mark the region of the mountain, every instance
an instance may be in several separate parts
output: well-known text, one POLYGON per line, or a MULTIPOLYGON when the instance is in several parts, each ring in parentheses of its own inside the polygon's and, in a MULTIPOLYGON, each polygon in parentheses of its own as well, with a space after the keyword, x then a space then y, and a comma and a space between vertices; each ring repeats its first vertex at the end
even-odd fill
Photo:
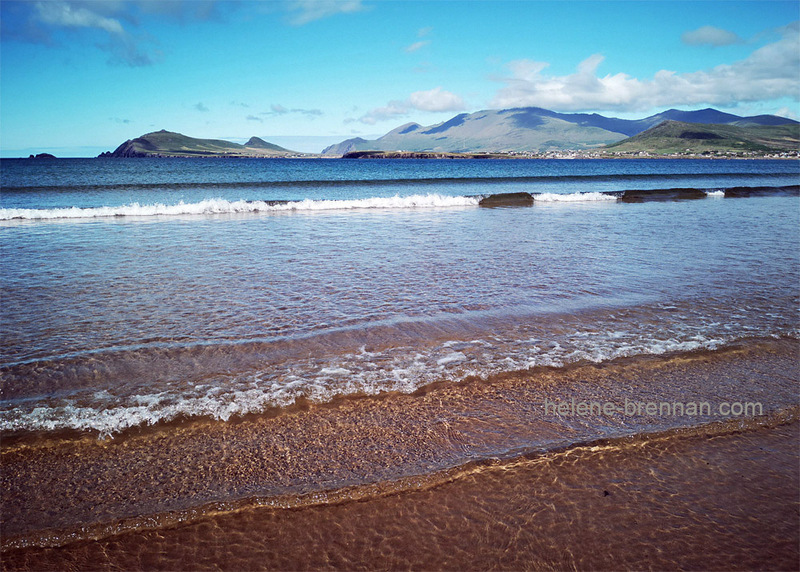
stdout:
POLYGON ((796 123, 785 125, 760 124, 746 121, 727 124, 698 124, 671 120, 667 120, 643 132, 625 140, 609 145, 607 150, 622 152, 645 152, 659 154, 684 153, 772 152, 797 151, 800 146, 800 124, 796 123))
POLYGON ((250 148, 270 150, 272 151, 294 153, 274 144, 269 143, 258 137, 253 136, 243 146, 250 148))
POLYGON ((710 109, 691 111, 669 110, 640 120, 631 120, 608 117, 597 114, 567 114, 534 107, 500 110, 486 110, 468 114, 460 114, 440 124, 425 127, 413 122, 402 125, 375 140, 349 139, 323 150, 323 154, 338 155, 361 150, 391 151, 474 152, 505 152, 595 149, 641 133, 665 121, 678 121, 695 124, 709 123, 742 126, 798 124, 793 120, 770 115, 743 117, 710 109))
POLYGON ((293 155, 297 153, 272 144, 268 143, 257 137, 253 137, 244 145, 222 140, 192 138, 178 133, 163 130, 149 133, 123 143, 114 152, 101 153, 101 157, 231 157, 260 157, 293 155))

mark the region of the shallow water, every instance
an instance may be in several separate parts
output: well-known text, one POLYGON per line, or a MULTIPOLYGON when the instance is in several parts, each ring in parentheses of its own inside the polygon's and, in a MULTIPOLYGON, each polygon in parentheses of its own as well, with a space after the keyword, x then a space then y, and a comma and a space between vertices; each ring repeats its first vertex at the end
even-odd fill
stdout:
POLYGON ((582 194, 608 183, 641 183, 642 177, 660 187, 681 177, 695 178, 694 184, 797 183, 796 162, 700 161, 466 161, 462 162, 386 161, 83 161, 66 162, 57 173, 51 163, 4 163, 3 209, 53 214, 80 206, 87 217, 3 221, 3 316, 0 366, 3 376, 0 428, 13 431, 76 429, 110 434, 131 426, 167 421, 181 415, 207 415, 222 419, 293 403, 299 395, 319 403, 343 394, 409 391, 438 380, 643 353, 717 347, 744 336, 794 335, 797 331, 796 284, 800 281, 796 195, 626 204, 616 200, 537 202, 533 208, 482 209, 473 204, 448 205, 448 200, 493 194, 515 176, 526 189, 543 183, 548 196, 571 197, 569 177, 579 177, 582 194), (213 214, 179 208, 180 214, 141 215, 148 205, 217 200, 229 205, 250 198, 246 186, 259 181, 283 186, 258 188, 262 200, 289 200, 299 191, 319 205, 346 197, 347 209, 213 214), (428 186, 424 199, 413 199, 417 181, 447 177, 447 184, 428 186), (97 214, 136 203, 137 216, 97 214), (402 174, 407 194, 392 200, 393 186, 402 174), (145 187, 132 190, 117 181, 127 177, 145 187), (293 187, 290 178, 325 182, 293 187), (341 180, 360 181, 356 187, 329 185, 341 180), (195 181, 214 179, 213 190, 195 181))
MULTIPOLYGON (((604 439, 640 438, 734 418, 749 430, 796 418, 798 311, 800 272, 800 169, 795 161, 430 161, 156 160, 1 161, 0 228, 2 311, 0 326, 0 426, 2 433, 4 547, 60 545, 74 541, 189 522, 235 508, 306 505, 308 495, 371 499, 375 491, 408 491, 409 480, 426 484, 476 463, 546 454, 604 439), (481 198, 511 192, 533 193, 532 207, 482 208, 481 198), (648 404, 709 403, 709 411, 674 414, 648 411, 648 404), (610 406, 583 416, 574 406, 610 406), (642 405, 629 415, 628 402, 642 405)), ((594 566, 595 560, 567 559, 571 566, 594 566)))

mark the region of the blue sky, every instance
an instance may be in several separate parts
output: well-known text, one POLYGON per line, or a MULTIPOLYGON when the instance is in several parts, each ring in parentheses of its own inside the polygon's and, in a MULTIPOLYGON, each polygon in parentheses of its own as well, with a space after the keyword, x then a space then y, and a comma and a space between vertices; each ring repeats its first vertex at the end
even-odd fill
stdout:
POLYGON ((710 106, 741 115, 773 113, 796 118, 800 113, 800 3, 796 1, 555 1, 268 0, 259 2, 154 0, 122 1, 0 1, 0 153, 5 157, 48 151, 60 156, 93 156, 131 138, 162 128, 196 137, 243 141, 253 135, 302 151, 319 151, 326 145, 352 136, 375 137, 411 120, 428 126, 463 112, 533 105, 564 112, 595 112, 627 118, 644 117, 669 108, 698 109, 710 106))

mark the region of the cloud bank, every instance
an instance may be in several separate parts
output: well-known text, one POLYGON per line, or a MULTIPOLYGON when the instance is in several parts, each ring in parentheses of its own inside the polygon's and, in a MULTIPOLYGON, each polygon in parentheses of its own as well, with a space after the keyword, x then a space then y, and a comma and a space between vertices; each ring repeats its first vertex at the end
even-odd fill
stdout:
POLYGON ((716 47, 742 43, 745 41, 736 34, 732 32, 711 26, 704 26, 695 30, 686 32, 681 37, 682 42, 689 45, 710 45, 716 47))
POLYGON ((63 29, 94 29, 107 33, 106 42, 97 45, 111 54, 110 63, 122 63, 134 67, 150 65, 155 61, 156 56, 141 49, 136 38, 124 28, 120 18, 102 12, 111 10, 112 15, 116 4, 70 2, 58 0, 35 2, 28 21, 28 28, 36 33, 33 35, 47 43, 54 43, 54 34, 63 29))
POLYGON ((162 58, 155 46, 158 40, 140 28, 146 16, 156 16, 183 24, 194 21, 225 20, 228 15, 238 10, 271 12, 278 11, 289 15, 289 24, 299 26, 338 14, 359 12, 365 9, 360 0, 284 0, 280 2, 246 3, 222 0, 54 0, 22 1, 2 0, 3 16, 0 20, 3 39, 57 46, 76 40, 91 43, 110 54, 109 63, 136 67, 152 65, 162 58), (105 40, 98 42, 95 33, 105 34, 105 40))
MULTIPOLYGON (((781 38, 756 50, 745 59, 729 64, 720 65, 708 70, 685 73, 662 70, 649 79, 639 79, 623 73, 601 76, 596 71, 605 58, 599 54, 594 54, 579 64, 575 73, 561 76, 545 74, 548 63, 529 60, 515 60, 506 65, 512 74, 499 80, 506 85, 498 91, 491 103, 492 107, 500 108, 536 106, 563 111, 615 110, 620 111, 644 111, 659 107, 683 105, 709 105, 732 106, 740 103, 788 98, 800 99, 800 22, 795 22, 778 30, 781 38)), ((690 33, 689 39, 701 43, 711 42, 716 33, 702 28, 690 33)), ((717 41, 724 41, 723 35, 716 35, 717 41)))
POLYGON ((462 98, 454 93, 444 90, 440 86, 430 90, 414 92, 405 100, 401 101, 397 100, 391 101, 385 106, 373 109, 358 119, 361 123, 372 125, 378 122, 393 119, 407 115, 413 110, 433 112, 458 111, 464 110, 466 106, 462 98))
POLYGON ((142 16, 150 14, 179 21, 219 19, 224 11, 232 10, 237 5, 213 0, 138 0, 134 1, 44 0, 33 2, 15 2, 3 0, 2 34, 4 39, 55 46, 61 46, 74 41, 90 43, 109 54, 109 63, 127 65, 133 67, 148 66, 160 60, 160 52, 151 45, 157 41, 147 33, 138 30, 142 16), (97 33, 103 35, 105 39, 98 41, 97 33))

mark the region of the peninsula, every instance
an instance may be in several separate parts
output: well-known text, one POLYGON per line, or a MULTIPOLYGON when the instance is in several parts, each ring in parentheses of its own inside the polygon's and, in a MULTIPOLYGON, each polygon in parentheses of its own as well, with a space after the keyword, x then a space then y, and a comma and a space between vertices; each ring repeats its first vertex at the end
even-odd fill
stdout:
POLYGON ((127 158, 136 157, 296 157, 304 155, 270 143, 256 137, 252 137, 243 145, 223 140, 194 138, 178 133, 162 130, 155 132, 149 133, 123 143, 112 152, 101 153, 99 157, 127 158))

